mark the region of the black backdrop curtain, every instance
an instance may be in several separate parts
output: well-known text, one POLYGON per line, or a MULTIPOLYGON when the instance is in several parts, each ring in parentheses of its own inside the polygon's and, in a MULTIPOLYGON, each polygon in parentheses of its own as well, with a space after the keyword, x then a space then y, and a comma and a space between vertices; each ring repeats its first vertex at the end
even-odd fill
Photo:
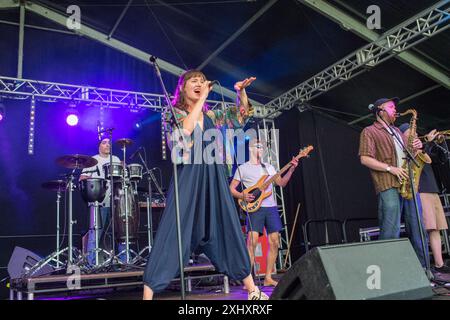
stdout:
MULTIPOLYGON (((280 165, 287 163, 291 157, 298 153, 299 149, 308 145, 313 145, 314 149, 309 158, 303 158, 291 181, 284 190, 288 229, 291 233, 298 202, 301 204, 299 216, 292 245, 293 251, 293 258, 297 258, 304 251, 303 234, 300 225, 311 219, 319 220, 330 219, 340 220, 360 218, 370 218, 375 220, 349 222, 347 230, 349 241, 359 241, 358 230, 360 226, 376 225, 377 209, 376 197, 371 179, 368 170, 360 164, 358 155, 359 139, 360 131, 338 120, 318 111, 310 110, 300 113, 295 107, 278 118, 276 124, 280 131, 280 165)), ((309 235, 311 244, 325 244, 325 226, 318 224, 311 224, 309 235)), ((339 224, 328 223, 328 243, 338 243, 342 242, 341 228, 339 224)))

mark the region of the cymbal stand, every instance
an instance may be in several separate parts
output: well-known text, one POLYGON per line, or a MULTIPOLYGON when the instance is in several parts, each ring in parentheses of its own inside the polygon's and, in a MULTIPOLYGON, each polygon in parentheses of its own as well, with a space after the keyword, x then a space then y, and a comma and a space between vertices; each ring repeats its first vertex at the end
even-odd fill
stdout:
POLYGON ((60 206, 61 192, 60 188, 58 188, 57 192, 56 209, 57 207, 56 220, 56 249, 55 251, 57 255, 56 256, 56 267, 59 268, 60 266, 60 255, 59 251, 60 243, 60 206))
MULTIPOLYGON (((128 187, 129 189, 128 182, 126 176, 126 144, 123 144, 122 148, 123 154, 123 164, 122 181, 122 192, 124 197, 125 205, 125 246, 126 264, 130 264, 130 253, 129 232, 129 208, 128 204, 129 199, 128 194, 128 187)), ((119 256, 123 253, 123 249, 118 255, 119 256)))
POLYGON ((69 228, 68 229, 69 233, 68 238, 68 267, 70 267, 73 263, 73 258, 72 254, 73 248, 73 224, 75 224, 78 222, 73 220, 73 205, 72 201, 73 191, 73 179, 75 171, 78 167, 78 163, 77 162, 76 166, 68 177, 69 181, 68 185, 69 191, 68 199, 69 205, 68 203, 69 209, 68 223, 69 228))
POLYGON ((78 264, 82 261, 83 257, 80 251, 73 247, 73 224, 77 224, 77 220, 73 220, 72 201, 72 194, 74 186, 73 183, 73 179, 75 175, 75 171, 79 168, 78 163, 76 163, 75 167, 72 172, 66 175, 67 179, 66 189, 68 190, 68 222, 67 220, 68 228, 68 247, 61 249, 59 247, 59 207, 60 193, 57 199, 57 212, 58 216, 57 221, 58 226, 57 229, 57 250, 45 258, 41 260, 26 272, 24 273, 23 277, 30 277, 32 276, 46 265, 50 264, 56 261, 56 270, 60 266, 65 265, 66 271, 70 271, 71 267, 78 264), (67 257, 65 263, 60 262, 60 258, 65 252, 67 257), (76 263, 74 263, 74 253, 77 258, 76 263))

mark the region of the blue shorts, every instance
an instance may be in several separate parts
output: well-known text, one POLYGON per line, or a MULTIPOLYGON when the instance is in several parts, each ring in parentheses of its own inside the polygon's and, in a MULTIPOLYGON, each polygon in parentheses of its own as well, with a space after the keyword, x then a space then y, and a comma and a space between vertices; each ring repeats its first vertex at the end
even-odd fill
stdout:
POLYGON ((282 224, 280 216, 278 212, 277 207, 262 207, 257 211, 249 214, 251 225, 249 222, 248 217, 246 222, 247 228, 247 232, 252 231, 257 232, 261 235, 263 235, 263 230, 265 226, 268 234, 275 232, 278 232, 282 230, 282 224))

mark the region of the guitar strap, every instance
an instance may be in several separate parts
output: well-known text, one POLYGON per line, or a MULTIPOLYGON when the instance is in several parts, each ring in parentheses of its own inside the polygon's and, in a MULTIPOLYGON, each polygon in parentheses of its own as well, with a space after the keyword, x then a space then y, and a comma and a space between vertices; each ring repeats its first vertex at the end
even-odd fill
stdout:
POLYGON ((262 162, 261 161, 261 166, 265 172, 266 175, 269 175, 266 165, 262 162))

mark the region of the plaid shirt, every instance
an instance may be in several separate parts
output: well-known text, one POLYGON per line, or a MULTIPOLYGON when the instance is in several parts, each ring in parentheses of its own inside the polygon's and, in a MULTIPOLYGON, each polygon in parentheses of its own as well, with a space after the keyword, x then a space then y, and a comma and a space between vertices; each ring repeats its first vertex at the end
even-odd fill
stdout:
MULTIPOLYGON (((364 129, 361 133, 360 137, 359 156, 368 156, 386 164, 392 167, 397 167, 397 157, 393 138, 389 132, 385 129, 381 123, 375 122, 374 124, 364 129)), ((370 169, 371 174, 376 192, 377 194, 391 188, 399 188, 400 184, 397 177, 388 172, 374 170, 370 169)), ((398 128, 393 127, 403 139, 405 146, 407 142, 404 136, 398 128)))

